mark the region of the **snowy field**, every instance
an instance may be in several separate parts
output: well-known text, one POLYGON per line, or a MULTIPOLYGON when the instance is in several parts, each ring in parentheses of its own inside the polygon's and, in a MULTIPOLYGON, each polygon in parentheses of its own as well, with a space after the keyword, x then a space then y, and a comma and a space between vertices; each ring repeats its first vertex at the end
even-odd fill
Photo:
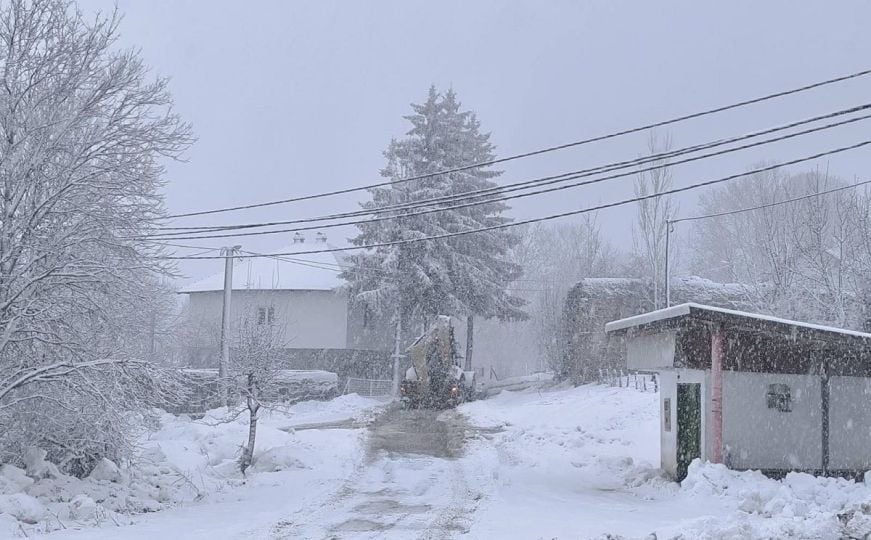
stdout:
MULTIPOLYGON (((154 462, 154 470, 139 464, 137 476, 123 469, 117 478, 52 481, 43 479, 25 489, 42 508, 36 524, 12 527, 10 493, 3 496, 0 532, 10 537, 36 534, 40 528, 59 529, 43 537, 48 539, 253 538, 472 538, 565 539, 610 538, 741 538, 864 538, 871 530, 871 490, 861 483, 792 474, 779 482, 752 472, 737 473, 718 466, 695 464, 681 487, 663 478, 658 470, 658 395, 624 388, 586 387, 509 392, 461 406, 459 411, 412 412, 386 408, 382 402, 347 395, 328 402, 305 402, 263 419, 258 441, 261 455, 245 485, 235 471, 235 455, 248 427, 242 419, 231 424, 210 425, 209 418, 195 422, 166 415, 143 440, 146 455, 154 462), (130 515, 120 500, 148 501, 156 512, 130 515), (69 490, 81 490, 91 500, 77 503, 54 502, 75 499, 69 490), (152 473, 150 484, 141 479, 143 471, 152 473)), ((8 493, 15 474, 7 467, 0 485, 8 493)))

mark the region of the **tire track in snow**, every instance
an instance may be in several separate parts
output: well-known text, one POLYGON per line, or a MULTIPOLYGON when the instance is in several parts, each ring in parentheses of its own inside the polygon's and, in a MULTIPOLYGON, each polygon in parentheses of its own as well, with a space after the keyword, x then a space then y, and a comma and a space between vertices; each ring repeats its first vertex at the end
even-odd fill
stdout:
POLYGON ((276 524, 272 531, 272 538, 321 538, 325 539, 368 538, 438 540, 450 538, 468 531, 473 513, 482 495, 470 491, 467 476, 470 470, 462 456, 464 441, 470 430, 465 418, 456 411, 405 411, 394 408, 387 411, 370 425, 367 457, 342 486, 326 503, 311 506, 296 513, 287 521, 276 524))

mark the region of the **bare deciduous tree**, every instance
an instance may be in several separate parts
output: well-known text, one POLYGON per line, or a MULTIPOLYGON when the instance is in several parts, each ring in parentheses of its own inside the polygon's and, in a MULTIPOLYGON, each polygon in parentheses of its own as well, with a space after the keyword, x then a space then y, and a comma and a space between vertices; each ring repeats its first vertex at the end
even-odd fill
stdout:
MULTIPOLYGON (((668 196, 641 200, 637 204, 637 221, 633 233, 636 252, 642 257, 647 268, 645 275, 652 280, 654 293, 653 303, 656 308, 664 306, 664 297, 660 284, 664 278, 666 229, 668 220, 674 217, 677 207, 668 196)), ((670 167, 663 167, 639 173, 634 184, 635 197, 644 197, 669 190, 674 184, 670 167)), ((647 143, 647 151, 650 156, 667 152, 673 148, 670 136, 661 137, 657 132, 650 132, 647 143)), ((653 167, 668 165, 668 159, 658 159, 647 165, 653 167)))
MULTIPOLYGON (((694 226, 693 263, 696 273, 716 280, 746 283, 753 294, 749 299, 758 311, 796 319, 823 322, 849 327, 861 327, 858 305, 862 302, 869 252, 864 248, 870 230, 862 207, 867 204, 865 195, 848 190, 801 199, 793 202, 697 221, 694 226)), ((842 186, 844 182, 820 171, 793 174, 772 171, 751 176, 707 193, 700 198, 702 213, 720 213, 804 197, 842 186)))
POLYGON ((529 304, 530 318, 538 348, 549 367, 561 376, 569 376, 569 367, 562 365, 566 357, 562 338, 564 309, 567 293, 579 280, 590 277, 608 277, 616 275, 618 266, 616 250, 601 237, 596 215, 585 215, 580 222, 549 226, 536 226, 527 230, 517 251, 518 260, 524 268, 524 277, 517 287, 520 292, 524 292, 529 304))
MULTIPOLYGON (((14 420, 24 399, 49 411, 68 410, 81 399, 111 405, 88 410, 93 416, 115 408, 125 399, 145 397, 124 388, 119 379, 129 380, 133 371, 153 369, 143 362, 150 338, 150 319, 141 308, 156 301, 155 275, 168 270, 155 259, 161 248, 136 238, 146 232, 162 213, 162 158, 176 158, 191 143, 190 129, 173 113, 165 79, 151 80, 137 52, 115 50, 119 18, 115 15, 86 21, 71 3, 60 0, 13 0, 0 8, 0 258, 0 411, 14 420)), ((1 434, 0 445, 12 444, 1 434)))

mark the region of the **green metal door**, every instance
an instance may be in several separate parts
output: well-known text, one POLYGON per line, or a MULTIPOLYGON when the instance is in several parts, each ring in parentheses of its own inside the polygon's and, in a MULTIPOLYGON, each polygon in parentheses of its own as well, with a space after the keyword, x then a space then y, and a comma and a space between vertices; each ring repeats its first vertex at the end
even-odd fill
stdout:
POLYGON ((688 467, 692 460, 701 457, 701 385, 697 383, 678 383, 677 390, 677 480, 681 481, 686 477, 688 467))

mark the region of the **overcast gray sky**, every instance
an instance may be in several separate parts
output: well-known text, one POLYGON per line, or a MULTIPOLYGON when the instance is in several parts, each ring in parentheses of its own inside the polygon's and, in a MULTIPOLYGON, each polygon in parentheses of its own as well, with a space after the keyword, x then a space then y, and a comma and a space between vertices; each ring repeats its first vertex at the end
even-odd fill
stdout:
MULTIPOLYGON (((409 103, 422 100, 430 84, 455 88, 466 107, 476 111, 501 156, 605 133, 863 69, 871 66, 871 3, 863 1, 827 2, 546 2, 444 1, 435 2, 121 1, 123 45, 137 46, 157 74, 169 76, 178 111, 193 124, 198 140, 185 163, 168 165, 167 205, 172 213, 268 200, 379 181, 383 150, 391 138, 404 134, 409 103)), ((871 101, 871 80, 862 80, 677 126, 669 130, 677 147, 732 135, 871 101)), ((673 170, 677 186, 736 172, 762 160, 784 160, 870 137, 867 122, 830 132, 673 170)), ((644 150, 644 137, 638 135, 505 165, 504 182, 635 157, 644 150)), ((518 219, 581 207, 630 195, 631 178, 594 189, 580 189, 516 201, 512 213, 518 219)), ((192 225, 297 217, 354 209, 361 194, 188 221, 192 225)), ((868 174, 869 151, 862 149, 819 163, 847 179, 868 174)), ((599 217, 607 237, 626 246, 631 240, 632 208, 603 212, 599 217)), ((289 236, 276 235, 238 240, 248 250, 275 250, 290 244, 289 236)), ((194 277, 221 269, 218 262, 182 264, 181 270, 194 277)), ((112 1, 81 1, 83 10, 112 9, 112 1)), ((681 198, 681 213, 692 213, 695 194, 681 198)), ((333 232, 329 241, 340 245, 352 231, 333 232)), ((233 241, 201 240, 196 245, 216 246, 233 241)))

